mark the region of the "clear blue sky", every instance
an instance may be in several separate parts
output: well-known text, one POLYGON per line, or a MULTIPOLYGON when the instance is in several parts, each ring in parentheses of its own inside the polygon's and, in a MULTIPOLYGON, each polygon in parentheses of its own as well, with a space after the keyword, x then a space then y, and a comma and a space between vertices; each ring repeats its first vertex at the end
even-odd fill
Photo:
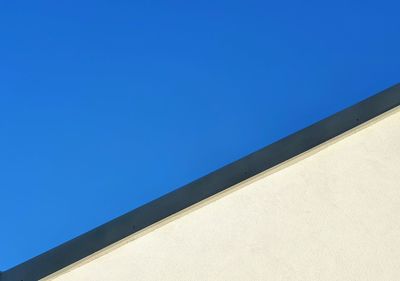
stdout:
POLYGON ((81 1, 0 1, 0 269, 6 269, 55 246, 270 143, 400 81, 400 40, 399 1, 203 1, 81 1))

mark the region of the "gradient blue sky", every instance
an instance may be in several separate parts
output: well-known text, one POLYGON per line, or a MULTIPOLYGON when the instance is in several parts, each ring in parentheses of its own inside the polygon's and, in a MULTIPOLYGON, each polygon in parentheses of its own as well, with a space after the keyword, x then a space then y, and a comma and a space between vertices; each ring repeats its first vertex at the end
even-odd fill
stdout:
POLYGON ((270 143, 400 81, 400 40, 399 1, 203 1, 81 1, 0 1, 0 269, 6 269, 36 255, 270 143))

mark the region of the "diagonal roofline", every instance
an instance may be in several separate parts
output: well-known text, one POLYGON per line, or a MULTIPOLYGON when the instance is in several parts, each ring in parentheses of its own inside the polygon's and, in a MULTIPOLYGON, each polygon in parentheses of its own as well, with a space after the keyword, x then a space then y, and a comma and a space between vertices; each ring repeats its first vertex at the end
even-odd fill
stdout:
POLYGON ((8 270, 0 273, 0 281, 36 281, 52 274, 115 243, 195 204, 262 172, 278 165, 350 130, 400 105, 400 83, 389 88, 352 106, 263 148, 217 170, 207 175, 127 213, 100 226, 67 242, 8 270))

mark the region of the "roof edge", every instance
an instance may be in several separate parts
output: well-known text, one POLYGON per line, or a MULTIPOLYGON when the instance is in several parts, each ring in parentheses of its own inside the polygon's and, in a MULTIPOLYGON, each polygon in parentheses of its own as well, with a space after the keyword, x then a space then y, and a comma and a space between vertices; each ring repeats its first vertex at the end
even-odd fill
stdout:
POLYGON ((0 273, 0 281, 35 281, 50 275, 127 237, 153 224, 243 181, 311 149, 356 127, 400 105, 400 83, 389 88, 354 105, 261 149, 219 169, 207 175, 127 213, 100 226, 67 242, 8 270, 0 273))

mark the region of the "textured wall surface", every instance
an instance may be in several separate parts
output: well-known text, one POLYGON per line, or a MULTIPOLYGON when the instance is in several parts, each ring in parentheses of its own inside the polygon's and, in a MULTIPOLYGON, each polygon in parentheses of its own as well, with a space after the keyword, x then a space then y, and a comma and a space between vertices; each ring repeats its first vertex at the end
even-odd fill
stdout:
POLYGON ((294 164, 267 176, 262 177, 227 195, 205 206, 187 214, 93 260, 55 277, 56 281, 89 280, 99 281, 156 280, 304 280, 400 280, 400 112, 393 114, 329 146, 294 164))

